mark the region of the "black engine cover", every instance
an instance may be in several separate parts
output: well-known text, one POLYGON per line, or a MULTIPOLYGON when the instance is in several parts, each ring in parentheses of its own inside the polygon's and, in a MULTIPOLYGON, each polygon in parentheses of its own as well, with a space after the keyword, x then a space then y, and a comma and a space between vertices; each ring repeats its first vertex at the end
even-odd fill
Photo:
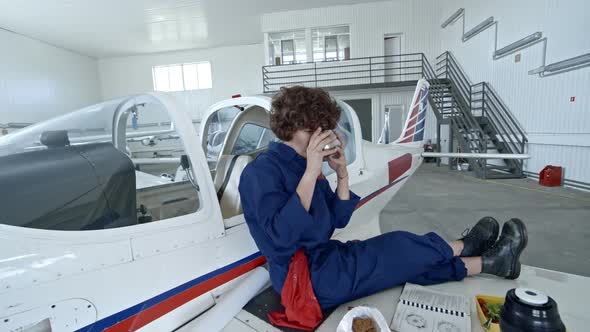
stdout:
POLYGON ((51 230, 93 230, 126 226, 137 224, 135 171, 132 160, 109 143, 96 143, 87 145, 52 147, 46 149, 0 157, 0 223, 17 226, 51 230))

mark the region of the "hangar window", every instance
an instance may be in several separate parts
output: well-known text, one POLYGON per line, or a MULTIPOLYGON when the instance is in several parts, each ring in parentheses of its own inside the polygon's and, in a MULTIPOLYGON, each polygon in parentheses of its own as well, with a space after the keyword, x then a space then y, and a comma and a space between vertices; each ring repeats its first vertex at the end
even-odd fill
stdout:
POLYGON ((154 89, 156 91, 163 91, 167 92, 176 91, 185 91, 212 88, 211 66, 209 62, 202 62, 198 63, 190 63, 169 65, 155 66, 152 69, 154 89))
POLYGON ((346 60, 350 59, 350 30, 349 26, 338 26, 336 27, 316 28, 311 30, 313 50, 313 61, 325 61, 346 60))

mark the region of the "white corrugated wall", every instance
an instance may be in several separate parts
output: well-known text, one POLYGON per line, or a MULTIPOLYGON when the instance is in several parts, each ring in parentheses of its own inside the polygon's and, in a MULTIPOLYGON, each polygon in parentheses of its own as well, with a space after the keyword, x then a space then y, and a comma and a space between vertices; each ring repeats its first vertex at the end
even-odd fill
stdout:
POLYGON ((82 55, 0 28, 0 85, 0 123, 20 122, 32 123, 44 120, 73 111, 84 106, 100 101, 100 86, 96 59, 82 55))
POLYGON ((105 100, 121 96, 153 90, 152 67, 158 65, 207 61, 211 63, 212 89, 176 92, 172 93, 177 99, 190 113, 193 119, 200 119, 204 111, 215 102, 229 98, 234 94, 253 95, 262 92, 261 69, 263 62, 263 48, 260 44, 192 50, 100 59, 98 63, 102 89, 102 95, 105 100))
MULTIPOLYGON (((491 28, 464 43, 461 40, 462 24, 460 20, 444 29, 439 28, 443 46, 454 54, 474 83, 482 81, 489 81, 526 130, 529 140, 529 149, 532 159, 526 163, 526 170, 537 174, 547 164, 565 166, 567 179, 590 183, 588 164, 590 160, 590 67, 541 79, 538 75, 529 75, 528 71, 541 65, 542 45, 538 44, 520 52, 521 62, 515 62, 515 54, 495 61, 493 57, 495 30, 491 28), (570 103, 570 97, 575 97, 575 101, 570 103)), ((587 34, 590 29, 587 14, 590 10, 590 2, 583 0, 572 0, 565 2, 551 1, 523 0, 516 2, 507 0, 493 1, 454 0, 445 2, 438 23, 443 21, 459 8, 465 8, 466 31, 470 29, 488 17, 493 15, 498 24, 498 49, 540 30, 548 38, 547 51, 547 64, 590 52, 590 39, 587 34)))
POLYGON ((262 31, 266 33, 273 32, 307 28, 341 25, 350 25, 351 37, 351 58, 374 56, 384 55, 384 34, 403 33, 402 42, 402 53, 422 52, 428 55, 430 59, 441 52, 439 37, 432 33, 439 24, 440 6, 437 1, 423 0, 399 1, 386 1, 371 3, 281 12, 262 15, 262 31))

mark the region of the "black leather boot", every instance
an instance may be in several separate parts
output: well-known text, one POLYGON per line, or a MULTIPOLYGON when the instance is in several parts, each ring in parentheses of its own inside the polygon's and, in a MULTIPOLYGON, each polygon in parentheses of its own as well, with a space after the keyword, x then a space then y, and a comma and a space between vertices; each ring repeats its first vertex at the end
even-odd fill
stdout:
POLYGON ((464 247, 460 254, 461 257, 469 257, 480 256, 493 245, 498 237, 500 227, 498 222, 493 217, 484 217, 478 221, 476 225, 461 239, 464 243, 464 247))
POLYGON ((526 245, 528 240, 526 227, 521 220, 514 218, 508 221, 503 225, 500 237, 496 244, 482 255, 482 273, 491 274, 509 279, 515 279, 519 277, 521 268, 521 264, 519 258, 526 245))

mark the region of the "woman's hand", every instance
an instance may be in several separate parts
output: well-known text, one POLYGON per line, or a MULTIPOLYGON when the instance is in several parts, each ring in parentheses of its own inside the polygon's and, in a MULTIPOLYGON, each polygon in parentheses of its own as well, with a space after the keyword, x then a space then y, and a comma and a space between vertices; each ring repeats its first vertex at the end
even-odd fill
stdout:
POLYGON ((342 179, 348 177, 346 156, 344 152, 345 148, 345 143, 341 136, 338 132, 334 131, 335 134, 341 145, 340 147, 336 147, 336 152, 328 157, 328 165, 336 172, 339 179, 342 179))
POLYGON ((310 138, 306 153, 307 157, 307 167, 306 172, 316 179, 321 173, 322 164, 325 157, 329 156, 337 152, 337 149, 322 150, 325 146, 332 143, 338 139, 338 136, 332 131, 328 131, 322 132, 320 127, 314 131, 314 132, 310 138))

